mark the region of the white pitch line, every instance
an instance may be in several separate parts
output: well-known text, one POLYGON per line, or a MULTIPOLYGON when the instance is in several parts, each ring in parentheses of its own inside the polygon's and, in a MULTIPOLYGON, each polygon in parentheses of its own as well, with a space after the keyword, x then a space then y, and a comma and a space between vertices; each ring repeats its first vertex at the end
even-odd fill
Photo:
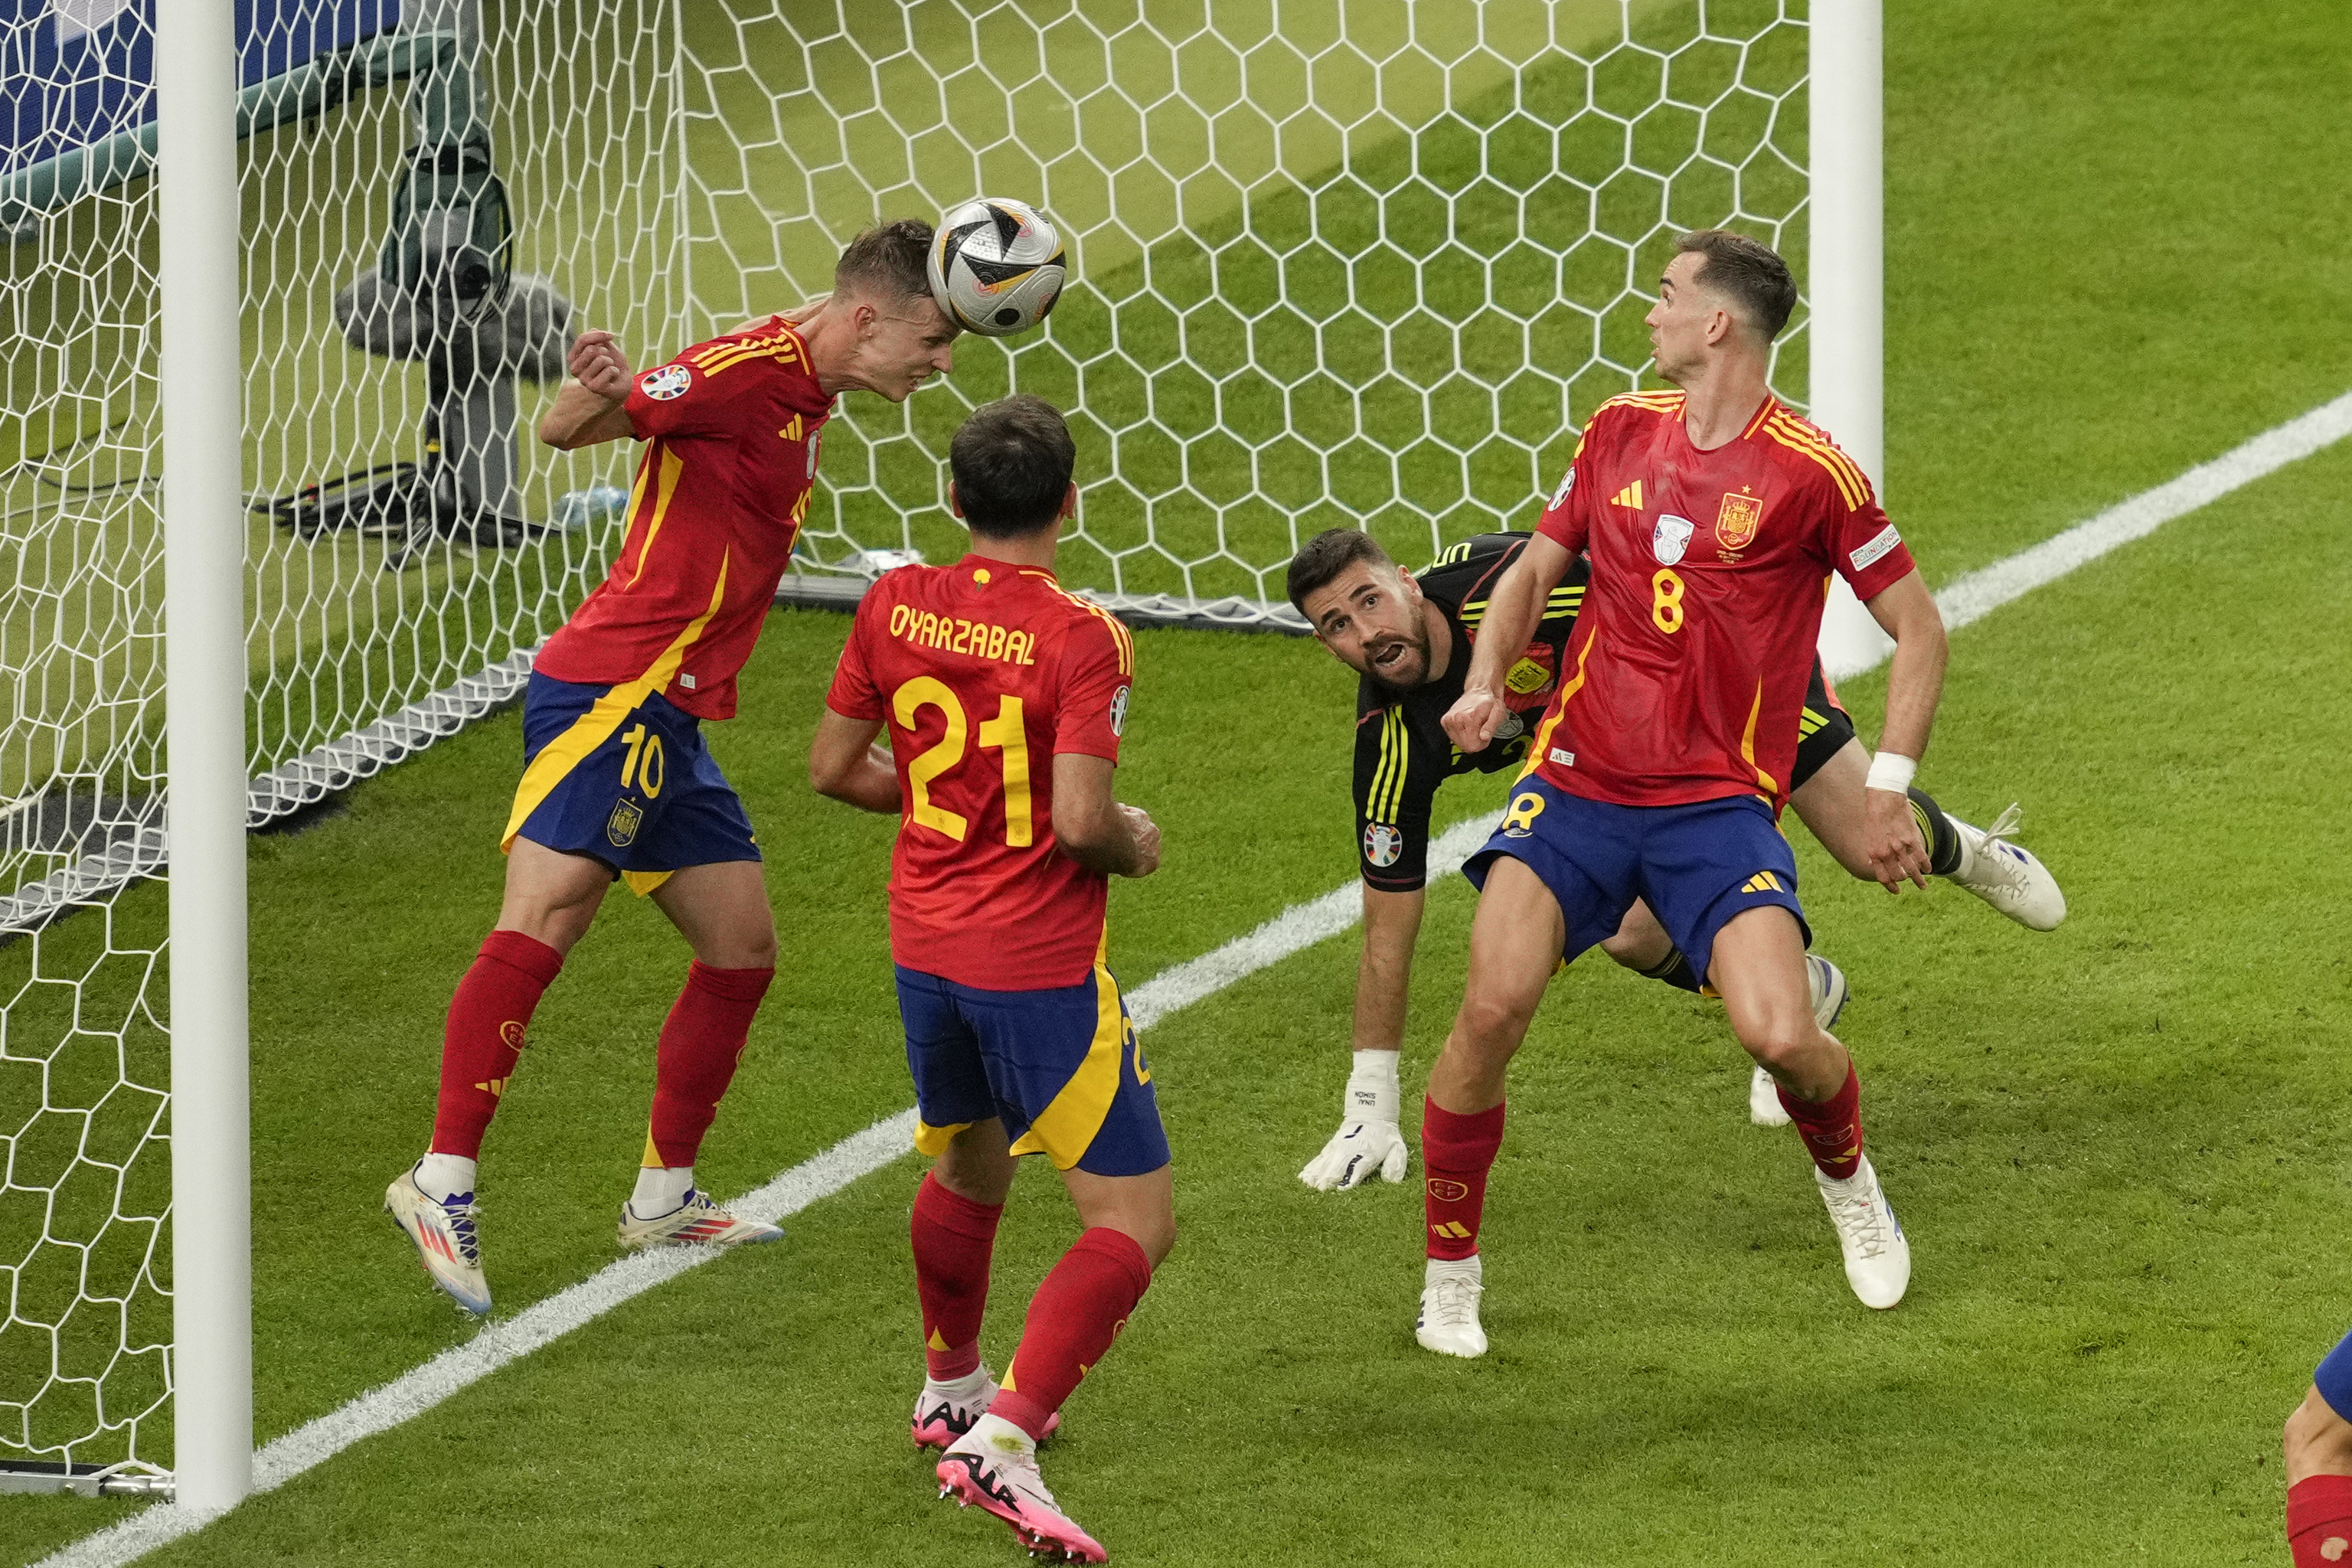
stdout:
MULTIPOLYGON (((271 1490, 359 1442, 421 1415, 479 1379, 650 1289, 716 1258, 714 1248, 685 1247, 635 1254, 526 1309, 394 1380, 268 1444, 256 1455, 255 1493, 271 1490)), ((2351 392, 2016 555, 1956 580, 1936 596, 1948 629, 1958 629, 2169 521, 2352 435, 2351 392)), ((1129 1011, 1139 1030, 1354 925, 1360 909, 1360 885, 1352 880, 1317 899, 1286 909, 1255 930, 1197 959, 1172 967, 1128 994, 1129 1011)), ((853 1135, 728 1206, 750 1217, 772 1221, 795 1213, 909 1152, 915 1113, 911 1108, 853 1135)), ((118 1568, 221 1517, 167 1504, 152 1507, 44 1558, 35 1568, 118 1568)), ((1427 864, 1432 880, 1454 872, 1493 829, 1486 818, 1457 823, 1432 843, 1427 864)))
MULTIPOLYGON (((1948 631, 1957 630, 2176 519, 2352 436, 2352 393, 2347 393, 2157 487, 2132 497, 2036 545, 1955 580, 1935 595, 1948 631)), ((1885 661, 1892 646, 1880 635, 1875 657, 1853 668, 1830 669, 1832 679, 1843 679, 1874 669, 1885 661)))

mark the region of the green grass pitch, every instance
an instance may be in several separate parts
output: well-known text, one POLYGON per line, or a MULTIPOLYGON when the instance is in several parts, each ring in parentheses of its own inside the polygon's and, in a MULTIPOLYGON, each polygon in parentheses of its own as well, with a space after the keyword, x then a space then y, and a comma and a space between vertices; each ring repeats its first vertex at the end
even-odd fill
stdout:
MULTIPOLYGON (((1949 887, 1895 900, 1845 878, 1797 834, 1817 946, 1847 968, 1872 1148, 1916 1246, 1912 1297, 1888 1315, 1854 1305, 1792 1139, 1745 1124, 1745 1067, 1715 1010, 1587 958, 1559 982, 1513 1076, 1510 1131, 1488 1205, 1488 1358, 1445 1363, 1412 1345, 1419 1203, 1412 1185, 1316 1195, 1292 1177, 1334 1121, 1355 941, 1330 941, 1168 1020, 1147 1037, 1178 1162, 1181 1240, 1127 1335, 1071 1402, 1047 1478, 1122 1563, 2263 1563, 2283 1562, 2276 1428, 2352 1309, 2343 1249, 2342 1055, 2352 1036, 2352 871, 2327 827, 2352 592, 2339 535, 2352 448, 2337 447, 2248 488, 1962 632, 1925 784, 1977 821, 2015 797, 2074 908, 2058 933, 2025 934, 1949 887)), ((1889 6, 1889 501, 1935 584, 2002 556, 2345 390, 2352 289, 2325 241, 2352 157, 2305 121, 2334 91, 2335 7, 1902 1, 1889 6)), ((919 1165, 909 1157, 803 1214, 783 1244, 718 1261, 646 1296, 148 1560, 164 1568, 248 1564, 1020 1563, 1001 1526, 939 1505, 902 1426, 919 1367, 904 1223, 919 1165)), ((427 1131, 443 1007, 494 908, 520 725, 506 715, 366 785, 308 830, 254 841, 257 1404, 265 1440, 332 1408, 472 1332, 428 1286, 375 1204, 427 1131)), ((777 614, 715 747, 761 825, 786 957, 702 1166, 714 1190, 740 1192, 908 1101, 890 995, 881 883, 890 825, 809 796, 801 763, 845 620, 777 614)), ((1113 897, 1112 959, 1131 985, 1349 878, 1346 676, 1311 644, 1145 633, 1122 790, 1164 823, 1168 869, 1113 897)), ((486 1159, 490 1279, 508 1312, 601 1267, 639 1148, 654 1034, 687 956, 656 912, 621 893, 550 994, 486 1159)), ((1027 1171, 1007 1217, 984 1346, 1001 1368, 1032 1287, 1075 1229, 1056 1182, 1027 1171)), ((1473 897, 1457 879, 1433 892, 1405 1066, 1409 1105, 1456 1001, 1473 897)), ((126 1505, 0 1498, 0 1563, 34 1562, 126 1505)), ((89 916, 0 952, 5 989, 99 964, 106 926, 89 916)), ((1465 781, 1442 804, 1449 820, 1496 804, 1496 785, 1465 781)), ((163 899, 145 889, 113 918, 152 932, 163 899)), ((1868 733, 1884 688, 1875 677, 1844 692, 1868 733)))

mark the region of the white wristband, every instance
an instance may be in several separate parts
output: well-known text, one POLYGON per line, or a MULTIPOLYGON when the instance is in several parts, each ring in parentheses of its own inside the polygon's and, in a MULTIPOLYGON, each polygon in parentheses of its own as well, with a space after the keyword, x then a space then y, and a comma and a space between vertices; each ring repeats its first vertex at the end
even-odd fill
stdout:
POLYGON ((1343 1103, 1343 1119, 1349 1121, 1398 1121, 1400 1097, 1398 1067, 1400 1052, 1374 1049, 1353 1052, 1354 1065, 1349 1079, 1343 1103))
POLYGON ((1882 751, 1875 753, 1869 769, 1865 787, 1902 795, 1906 794, 1916 774, 1918 764, 1916 759, 1897 753, 1882 751))

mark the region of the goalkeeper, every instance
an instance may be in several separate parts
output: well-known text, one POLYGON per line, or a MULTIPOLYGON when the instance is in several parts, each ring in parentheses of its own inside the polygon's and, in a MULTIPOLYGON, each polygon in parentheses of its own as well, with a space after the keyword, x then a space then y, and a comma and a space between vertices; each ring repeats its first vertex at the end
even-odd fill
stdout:
MULTIPOLYGON (((1555 691, 1590 568, 1579 558, 1551 594, 1532 641, 1505 674, 1511 712, 1492 745, 1466 757, 1451 744, 1439 721, 1460 692, 1491 587, 1524 550, 1528 533, 1491 533, 1459 542, 1419 575, 1403 573, 1369 534, 1336 528, 1309 540, 1289 564, 1286 591, 1325 647, 1360 676, 1353 780, 1365 932, 1353 1016, 1353 1068, 1346 1089, 1341 1126, 1299 1176, 1318 1190, 1348 1190, 1376 1176, 1402 1180, 1408 1156, 1398 1122, 1398 1069, 1412 960, 1421 921, 1433 797, 1447 777, 1525 765, 1528 739, 1555 691)), ((1873 867, 1865 849, 1864 795, 1870 760, 1815 662, 1801 716, 1790 803, 1817 839, 1856 877, 1897 889, 1901 876, 1873 867)), ((1934 874, 1948 878, 2032 930, 2054 928, 2065 912, 2060 889, 2038 859, 1999 837, 2014 819, 2005 816, 1989 834, 1947 816, 1923 790, 1908 792, 1934 874)), ((1696 994, 1703 983, 1643 903, 1636 902, 1604 951, 1622 966, 1696 994)), ((1832 1026, 1848 994, 1843 975, 1826 958, 1806 955, 1817 1022, 1832 1026)), ((1759 1067, 1750 1077, 1750 1119, 1779 1126, 1788 1120, 1770 1078, 1759 1067)))
POLYGON ((751 323, 637 376, 610 332, 587 331, 571 348, 571 379, 539 427, 542 441, 566 450, 626 437, 644 442, 624 543, 609 574, 537 656, 523 708, 524 771, 503 837, 506 889, 497 922, 457 988, 447 1016, 436 1113, 428 1152, 390 1184, 385 1205, 417 1247, 432 1280, 469 1311, 489 1310, 475 1210, 478 1151, 523 1047, 532 1012, 616 879, 654 900, 693 950, 684 987, 659 1034, 649 1131, 635 1190, 619 1212, 622 1246, 772 1241, 780 1230, 729 1215, 694 1187, 694 1162, 772 976, 778 941, 751 822, 700 735, 700 721, 734 716, 737 674, 753 649, 812 494, 821 430, 841 392, 863 389, 900 403, 928 378, 949 372, 956 328, 933 301, 925 274, 931 226, 902 220, 861 234, 844 252, 825 301, 751 323))

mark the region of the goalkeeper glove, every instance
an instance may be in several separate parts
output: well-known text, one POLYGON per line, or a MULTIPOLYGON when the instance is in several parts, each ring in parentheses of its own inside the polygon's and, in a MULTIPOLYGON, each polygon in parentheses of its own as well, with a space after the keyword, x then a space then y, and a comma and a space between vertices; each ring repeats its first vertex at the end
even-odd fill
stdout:
POLYGON ((1356 1051, 1344 1100, 1343 1123, 1320 1152, 1299 1173, 1300 1181, 1318 1191, 1349 1190, 1377 1176, 1391 1182, 1402 1181, 1410 1154, 1399 1125, 1398 1052, 1381 1050, 1356 1051))

